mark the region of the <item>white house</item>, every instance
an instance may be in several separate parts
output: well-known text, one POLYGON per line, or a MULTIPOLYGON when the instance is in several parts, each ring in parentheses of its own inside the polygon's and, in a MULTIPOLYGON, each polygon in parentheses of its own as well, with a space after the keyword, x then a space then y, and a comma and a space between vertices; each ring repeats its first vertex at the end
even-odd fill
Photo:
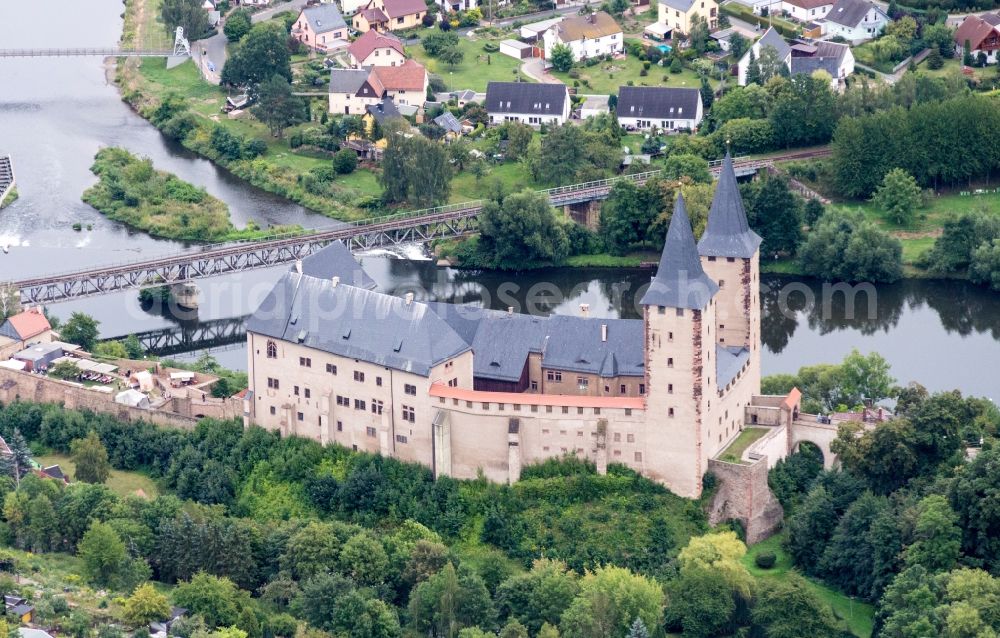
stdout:
POLYGON ((829 12, 833 6, 834 0, 781 0, 780 9, 793 18, 802 22, 806 22, 823 19, 829 12))
POLYGON ((818 70, 826 71, 831 77, 831 88, 835 90, 841 87, 843 83, 855 70, 855 58, 849 45, 823 41, 819 41, 813 44, 805 44, 797 43, 792 45, 792 55, 790 61, 790 71, 792 75, 805 74, 809 75, 818 70))
POLYGON ((608 55, 617 55, 623 53, 624 41, 622 29, 608 13, 601 11, 588 15, 567 17, 544 32, 542 36, 544 46, 545 58, 550 60, 553 48, 559 43, 570 47, 575 61, 608 55))
POLYGON ((749 68, 751 57, 758 60, 760 59, 761 53, 766 47, 770 47, 774 49, 779 60, 790 68, 791 48, 774 28, 770 27, 761 38, 757 40, 738 62, 738 85, 745 86, 747 82, 747 72, 749 68))
POLYGON ((886 12, 873 3, 867 0, 837 0, 825 18, 822 22, 823 34, 828 37, 839 36, 852 43, 857 43, 877 37, 884 29, 890 20, 886 12))
POLYGON ((560 84, 555 84, 507 82, 489 82, 487 89, 485 104, 491 125, 497 125, 507 121, 518 121, 532 126, 549 125, 561 125, 569 119, 571 103, 567 86, 560 84))
MULTIPOLYGON (((489 17, 488 14, 490 3, 486 0, 435 0, 435 3, 445 12, 454 11, 456 12, 479 8, 483 13, 485 17, 489 17)), ((499 7, 505 6, 509 4, 509 0, 492 0, 492 6, 495 11, 499 7)))
POLYGON ((966 41, 968 42, 970 53, 974 59, 983 53, 987 63, 992 64, 997 63, 1000 46, 1000 14, 994 13, 967 16, 955 31, 954 38, 956 56, 961 58, 964 54, 966 41))
POLYGON ((699 89, 692 88, 642 87, 624 86, 620 88, 616 111, 617 117, 621 126, 630 129, 646 131, 654 128, 666 132, 682 130, 695 130, 703 119, 703 106, 699 89))

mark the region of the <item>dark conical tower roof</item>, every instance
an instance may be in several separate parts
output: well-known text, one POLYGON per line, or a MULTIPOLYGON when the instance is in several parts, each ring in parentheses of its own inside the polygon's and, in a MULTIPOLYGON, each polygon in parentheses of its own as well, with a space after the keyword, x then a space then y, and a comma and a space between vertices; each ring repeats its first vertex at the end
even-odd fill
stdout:
POLYGON ((640 303, 644 305, 668 306, 675 308, 703 309, 718 290, 718 285, 707 276, 702 267, 691 226, 682 195, 678 195, 668 230, 657 272, 640 303))
POLYGON ((708 256, 749 258, 756 254, 762 239, 749 227, 744 206, 738 186, 731 156, 727 151, 723 163, 721 172, 708 216, 706 229, 698 245, 698 250, 701 255, 708 256))

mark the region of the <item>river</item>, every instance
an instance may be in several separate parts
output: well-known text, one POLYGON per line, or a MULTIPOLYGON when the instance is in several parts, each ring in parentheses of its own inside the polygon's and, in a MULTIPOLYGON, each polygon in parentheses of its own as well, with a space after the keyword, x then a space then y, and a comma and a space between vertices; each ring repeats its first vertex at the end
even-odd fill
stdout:
MULTIPOLYGON (((0 153, 12 153, 21 199, 0 213, 0 245, 9 246, 9 254, 0 254, 0 280, 9 280, 184 250, 183 243, 149 238, 110 221, 80 201, 81 192, 96 180, 89 170, 95 152, 103 146, 117 145, 153 159, 155 166, 203 187, 229 205, 234 223, 297 224, 316 229, 336 222, 251 186, 167 140, 121 101, 100 59, 95 58, 0 59, 0 153), (72 231, 74 222, 92 230, 72 231)), ((825 311, 822 284, 775 277, 763 278, 763 365, 765 374, 796 371, 801 365, 838 361, 853 348, 883 353, 901 383, 916 379, 932 390, 956 389, 1000 400, 997 381, 992 372, 1000 355, 1000 296, 962 282, 909 281, 877 288, 871 313, 864 293, 860 294, 852 315, 837 296, 825 311)), ((632 293, 649 279, 649 271, 562 269, 519 275, 465 272, 438 267, 428 260, 405 260, 386 255, 367 255, 362 262, 385 291, 415 290, 424 298, 485 303, 499 310, 513 304, 524 310, 531 290, 543 283, 539 312, 578 312, 579 303, 589 303, 592 315, 636 317, 632 293)), ((113 46, 120 32, 122 4, 117 0, 50 0, 45 3, 45 30, 37 29, 37 3, 0 2, 0 47, 113 46)), ((63 319, 76 310, 89 313, 101 322, 102 336, 110 337, 178 325, 179 317, 141 308, 133 292, 55 305, 49 311, 63 319)), ((283 270, 277 268, 199 282, 203 290, 201 310, 185 324, 247 314, 283 270)), ((240 344, 212 351, 225 366, 245 368, 245 348, 240 344)))

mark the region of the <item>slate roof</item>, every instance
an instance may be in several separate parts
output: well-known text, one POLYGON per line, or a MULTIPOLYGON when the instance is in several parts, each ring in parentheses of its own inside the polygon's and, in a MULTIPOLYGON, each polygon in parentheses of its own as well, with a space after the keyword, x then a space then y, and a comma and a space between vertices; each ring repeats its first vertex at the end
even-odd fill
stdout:
POLYGON ((587 39, 595 39, 623 32, 621 28, 610 14, 603 11, 598 12, 585 16, 575 16, 567 17, 552 27, 559 40, 565 43, 587 39))
POLYGON ((976 50, 978 45, 994 31, 994 25, 1000 22, 1000 17, 994 14, 992 15, 988 14, 983 16, 970 16, 966 17, 956 30, 954 36, 954 41, 963 47, 966 40, 970 42, 971 49, 976 50))
POLYGON ((547 337, 542 360, 543 367, 583 373, 597 374, 605 378, 619 376, 644 376, 644 353, 643 346, 645 337, 643 320, 595 318, 554 315, 547 320, 547 337), (607 325, 607 341, 602 341, 602 325, 607 325))
POLYGON ((873 3, 867 0, 837 0, 824 20, 852 28, 857 26, 862 20, 870 9, 874 7, 873 3))
POLYGON ((717 387, 723 389, 734 379, 749 359, 750 353, 749 349, 741 347, 724 346, 720 344, 716 344, 716 371, 717 387))
POLYGON ((775 49, 780 60, 784 60, 790 53, 790 47, 778 31, 773 27, 769 27, 758 41, 760 46, 759 50, 763 50, 764 46, 770 46, 775 49))
POLYGON ((722 257, 749 258, 758 250, 762 239, 749 227, 744 206, 737 182, 730 153, 726 153, 708 216, 706 228, 698 244, 698 251, 701 255, 722 257))
POLYGON ((650 285, 640 302, 643 305, 665 306, 675 308, 703 309, 719 289, 718 285, 706 275, 702 267, 690 222, 682 195, 678 195, 671 219, 657 272, 650 285))
POLYGON ((388 18, 384 12, 377 8, 366 8, 358 13, 365 18, 368 23, 373 24, 384 22, 388 20, 388 18))
POLYGON ((660 0, 660 4, 663 4, 672 9, 678 10, 685 14, 689 11, 695 0, 660 0))
POLYGON ((328 32, 339 29, 345 29, 347 25, 342 16, 335 3, 327 3, 307 8, 303 10, 303 15, 309 24, 314 33, 319 34, 328 32))
POLYGON ((803 9, 810 10, 833 4, 833 0, 783 0, 784 2, 803 9))
POLYGON ((369 30, 363 34, 349 46, 348 51, 359 63, 364 61, 373 52, 377 49, 384 48, 390 48, 405 56, 404 48, 402 43, 398 38, 393 35, 380 33, 374 30, 369 30))
POLYGON ((331 72, 329 90, 330 93, 345 93, 356 94, 361 87, 369 77, 370 73, 369 69, 347 69, 333 68, 331 72))
POLYGON ((385 14, 390 18, 395 18, 427 11, 427 7, 424 0, 383 0, 384 10, 385 14))
POLYGON ((568 90, 565 84, 528 83, 524 82, 492 82, 488 83, 485 105, 488 113, 516 113, 548 115, 562 115, 568 96, 568 90))
POLYGON ((0 336, 5 336, 9 338, 22 341, 30 339, 52 329, 49 322, 42 312, 36 309, 29 309, 9 317, 0 326, 0 336))
POLYGON ((435 123, 446 131, 459 134, 463 131, 460 123, 454 115, 450 112, 446 112, 433 119, 435 123))
MULTIPOLYGON (((335 276, 339 276, 342 283, 373 291, 377 287, 377 283, 367 274, 348 248, 341 240, 336 240, 325 247, 303 259, 301 265, 303 274, 309 276, 321 279, 331 279, 335 276)), ((293 271, 297 267, 292 266, 293 271)))
POLYGON ((295 343, 326 352, 424 376, 428 376, 433 366, 469 350, 470 346, 443 320, 424 303, 411 301, 347 285, 334 285, 332 281, 289 272, 281 278, 247 322, 247 329, 251 332, 295 343))
POLYGON ((645 117, 659 119, 696 119, 701 98, 699 89, 687 88, 646 87, 623 86, 620 90, 617 107, 617 118, 630 117, 645 117))
POLYGON ((391 98, 385 97, 376 104, 366 106, 366 112, 374 117, 375 121, 381 124, 386 121, 391 119, 403 117, 391 98))
POLYGON ((848 45, 824 41, 819 41, 812 47, 814 50, 809 56, 796 56, 793 51, 790 71, 792 75, 803 74, 809 74, 817 70, 823 70, 827 72, 834 78, 838 78, 840 74, 840 67, 849 48, 848 45))

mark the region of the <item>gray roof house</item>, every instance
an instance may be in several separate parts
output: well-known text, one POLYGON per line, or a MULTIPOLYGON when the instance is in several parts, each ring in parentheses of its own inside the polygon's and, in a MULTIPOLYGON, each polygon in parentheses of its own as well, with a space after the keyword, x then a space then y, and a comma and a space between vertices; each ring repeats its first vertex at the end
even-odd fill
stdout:
POLYGON ((450 112, 446 112, 433 119, 435 123, 447 132, 452 134, 459 135, 462 133, 462 127, 455 115, 450 112))
POLYGON ((751 258, 759 247, 762 240, 749 226, 736 178, 731 155, 726 153, 715 193, 710 209, 706 228, 698 245, 699 253, 706 256, 744 258, 751 258))
POLYGON ((660 306, 683 309, 703 309, 718 291, 720 287, 703 270, 690 221, 682 195, 678 195, 670 222, 665 243, 657 271, 650 285, 640 301, 643 306, 660 306))
POLYGON ((699 125, 703 117, 703 109, 700 91, 694 88, 644 87, 625 86, 620 87, 616 113, 620 124, 628 128, 644 129, 653 126, 662 129, 694 129, 699 125))
POLYGON ((738 62, 738 84, 744 86, 747 82, 747 73, 750 66, 751 59, 759 60, 762 53, 769 48, 773 49, 779 61, 783 62, 786 66, 790 65, 791 47, 774 27, 770 27, 765 32, 747 51, 738 62))
POLYGON ((564 84, 557 84, 510 82, 489 82, 487 89, 485 104, 491 123, 498 124, 504 121, 520 121, 526 124, 537 126, 541 124, 562 124, 569 118, 570 104, 568 89, 564 84))
POLYGON ((335 3, 326 3, 304 9, 302 15, 308 22, 313 32, 317 35, 340 29, 345 29, 347 25, 335 3))
POLYGON ((362 267, 342 240, 336 240, 325 247, 302 259, 300 265, 291 266, 293 270, 301 267, 302 274, 321 279, 332 279, 339 276, 339 282, 373 291, 378 286, 375 282, 362 267))
POLYGON ((370 69, 347 69, 335 68, 331 70, 329 92, 332 93, 356 94, 367 80, 370 74, 370 69))
POLYGON ((822 22, 824 36, 839 36, 854 43, 877 37, 889 22, 889 17, 883 9, 868 0, 837 0, 822 22))

